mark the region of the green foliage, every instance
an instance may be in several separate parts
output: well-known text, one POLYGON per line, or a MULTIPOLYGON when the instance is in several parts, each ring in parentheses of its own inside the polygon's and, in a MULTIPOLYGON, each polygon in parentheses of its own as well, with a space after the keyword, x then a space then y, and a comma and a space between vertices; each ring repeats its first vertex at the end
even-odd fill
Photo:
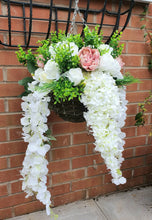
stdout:
POLYGON ((52 31, 51 34, 50 42, 51 44, 55 44, 59 42, 65 41, 66 39, 65 31, 59 30, 59 31, 58 35, 56 31, 52 31))
POLYGON ((113 49, 112 53, 111 53, 114 58, 115 58, 121 55, 124 47, 124 44, 119 45, 120 37, 121 39, 122 32, 120 32, 119 34, 118 29, 112 36, 110 40, 110 43, 109 44, 113 49))
POLYGON ((32 53, 31 49, 28 50, 27 53, 24 51, 22 47, 18 46, 19 47, 19 51, 16 52, 18 60, 19 60, 19 62, 26 66, 27 66, 28 70, 30 73, 34 73, 34 72, 37 68, 35 55, 32 53))
POLYGON ((60 45, 61 46, 55 48, 56 55, 54 61, 58 64, 61 74, 64 73, 72 68, 77 68, 79 65, 79 59, 78 55, 72 56, 72 52, 74 51, 70 51, 70 44, 64 44, 60 45))
POLYGON ((37 43, 40 43, 42 45, 37 49, 36 53, 37 51, 37 54, 41 54, 43 56, 44 60, 44 64, 46 64, 46 63, 51 57, 49 50, 50 40, 49 39, 47 40, 38 41, 37 43))
POLYGON ((64 77, 59 77, 61 78, 57 81, 53 81, 52 83, 46 83, 42 86, 37 88, 38 90, 47 91, 52 91, 55 99, 55 103, 53 104, 60 103, 62 100, 63 102, 68 100, 69 101, 76 97, 80 98, 84 90, 84 84, 83 82, 76 86, 74 86, 74 83, 70 82, 68 78, 64 77))
POLYGON ((23 79, 19 81, 18 80, 18 84, 24 86, 25 91, 18 97, 21 97, 26 96, 32 92, 28 90, 28 83, 30 83, 34 80, 33 79, 32 77, 27 77, 23 79))
POLYGON ((142 126, 140 125, 144 126, 145 122, 145 113, 147 110, 145 107, 146 103, 147 105, 151 105, 152 103, 152 93, 150 93, 150 94, 144 101, 144 102, 139 104, 140 111, 136 114, 135 118, 136 124, 135 122, 135 126, 142 126))
POLYGON ((84 39, 83 37, 84 41, 84 46, 92 46, 94 48, 98 48, 98 46, 102 43, 102 39, 103 39, 102 33, 101 32, 98 36, 98 26, 97 26, 91 31, 87 25, 84 29, 84 39))
POLYGON ((117 86, 121 86, 128 85, 134 83, 140 83, 140 80, 136 78, 135 78, 131 75, 128 73, 126 73, 123 78, 124 79, 116 79, 116 84, 117 86))
POLYGON ((78 35, 68 35, 67 40, 69 42, 74 42, 78 47, 80 49, 84 46, 83 39, 82 39, 80 34, 76 34, 78 35))
POLYGON ((148 67, 150 71, 152 68, 152 59, 150 59, 149 63, 148 61, 149 66, 148 67))

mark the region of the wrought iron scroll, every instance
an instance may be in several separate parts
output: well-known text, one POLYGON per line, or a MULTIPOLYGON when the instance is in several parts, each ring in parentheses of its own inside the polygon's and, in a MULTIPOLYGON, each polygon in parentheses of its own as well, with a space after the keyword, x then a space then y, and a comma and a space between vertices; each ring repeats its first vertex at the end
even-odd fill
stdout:
MULTIPOLYGON (((70 0, 67 6, 56 5, 56 1, 50 0, 50 4, 42 3, 37 3, 31 0, 27 1, 9 0, 0 0, 3 8, 5 6, 5 13, 0 13, 0 32, 4 38, 0 40, 0 44, 5 46, 12 47, 16 47, 21 42, 13 43, 12 40, 12 36, 17 36, 22 35, 24 40, 21 46, 27 48, 36 48, 37 45, 31 43, 31 37, 34 36, 43 35, 43 39, 48 39, 50 35, 50 31, 52 30, 52 24, 54 24, 54 28, 58 34, 59 28, 59 24, 65 24, 65 33, 67 34, 69 30, 72 19, 72 15, 74 11, 74 1, 70 0), (37 18, 33 16, 33 9, 35 8, 45 9, 49 11, 49 15, 48 18, 37 18), (46 31, 41 32, 33 29, 33 22, 39 22, 41 21, 47 22, 47 27, 46 31), (21 30, 15 30, 12 26, 12 19, 16 19, 21 21, 23 29, 21 30), (11 7, 15 7, 15 6, 20 8, 22 11, 22 15, 17 15, 11 14, 11 7), (59 19, 59 12, 64 12, 68 13, 67 19, 59 19), (2 23, 7 20, 7 26, 5 29, 2 23), (28 9, 28 17, 26 13, 28 9)), ((92 9, 90 5, 91 0, 86 0, 86 7, 80 8, 80 12, 83 16, 85 22, 88 26, 92 26, 99 25, 99 33, 103 27, 112 28, 112 30, 109 36, 104 36, 105 41, 108 43, 113 33, 117 30, 122 31, 126 28, 129 21, 134 4, 134 0, 130 0, 127 4, 128 5, 127 9, 123 10, 123 3, 127 1, 123 0, 116 1, 118 6, 116 10, 107 10, 107 6, 109 2, 108 0, 100 0, 101 4, 102 5, 100 9, 92 9), (100 22, 92 21, 88 20, 89 14, 96 15, 101 15, 100 22), (110 16, 115 18, 114 24, 109 24, 104 22, 105 15, 110 16), (124 23, 120 26, 121 17, 123 17, 124 23)), ((80 21, 76 21, 76 25, 82 26, 81 32, 83 33, 84 22, 80 21)), ((61 0, 61 5, 63 1, 61 0)))

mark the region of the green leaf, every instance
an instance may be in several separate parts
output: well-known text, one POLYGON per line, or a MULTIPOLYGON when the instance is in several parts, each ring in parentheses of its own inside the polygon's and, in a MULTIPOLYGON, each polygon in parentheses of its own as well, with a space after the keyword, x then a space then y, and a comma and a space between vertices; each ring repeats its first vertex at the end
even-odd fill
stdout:
POLYGON ((28 60, 27 63, 27 68, 30 73, 34 73, 37 68, 35 65, 35 62, 33 61, 28 60))
POLYGON ((30 84, 33 80, 33 78, 31 77, 26 77, 23 79, 18 81, 18 84, 24 86, 24 87, 28 85, 29 82, 30 84))
POLYGON ((135 120, 139 120, 143 115, 143 112, 140 112, 136 114, 135 119, 135 120))
POLYGON ((143 25, 139 28, 141 29, 145 29, 146 25, 143 25))

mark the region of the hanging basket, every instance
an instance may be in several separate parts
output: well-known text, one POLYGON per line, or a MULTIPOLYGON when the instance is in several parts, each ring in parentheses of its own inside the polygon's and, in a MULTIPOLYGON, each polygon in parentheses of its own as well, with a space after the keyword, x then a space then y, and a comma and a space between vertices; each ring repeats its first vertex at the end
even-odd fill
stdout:
POLYGON ((87 111, 87 108, 80 102, 78 98, 73 98, 72 100, 68 101, 62 101, 59 103, 54 104, 55 101, 54 96, 53 94, 50 94, 51 98, 50 105, 49 103, 49 108, 59 115, 63 120, 76 123, 82 122, 86 121, 85 120, 82 113, 87 111))

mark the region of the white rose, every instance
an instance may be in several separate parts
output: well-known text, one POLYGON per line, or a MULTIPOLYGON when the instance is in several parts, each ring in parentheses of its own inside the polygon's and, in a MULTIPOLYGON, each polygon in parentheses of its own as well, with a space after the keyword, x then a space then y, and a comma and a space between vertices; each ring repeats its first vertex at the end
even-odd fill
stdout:
POLYGON ((102 50, 106 50, 108 54, 112 54, 111 53, 113 50, 114 49, 107 44, 102 44, 98 47, 99 51, 102 50))
POLYGON ((33 77, 37 82, 48 83, 52 81, 53 80, 51 80, 47 78, 47 74, 42 68, 38 68, 35 72, 34 76, 33 77))
POLYGON ((54 61, 50 60, 48 60, 44 67, 44 71, 45 71, 47 75, 47 79, 54 80, 58 80, 59 78, 60 77, 58 64, 54 61))
POLYGON ((84 78, 82 72, 83 71, 79 68, 73 68, 69 70, 66 74, 66 75, 71 82, 74 82, 74 86, 78 85, 84 78))

